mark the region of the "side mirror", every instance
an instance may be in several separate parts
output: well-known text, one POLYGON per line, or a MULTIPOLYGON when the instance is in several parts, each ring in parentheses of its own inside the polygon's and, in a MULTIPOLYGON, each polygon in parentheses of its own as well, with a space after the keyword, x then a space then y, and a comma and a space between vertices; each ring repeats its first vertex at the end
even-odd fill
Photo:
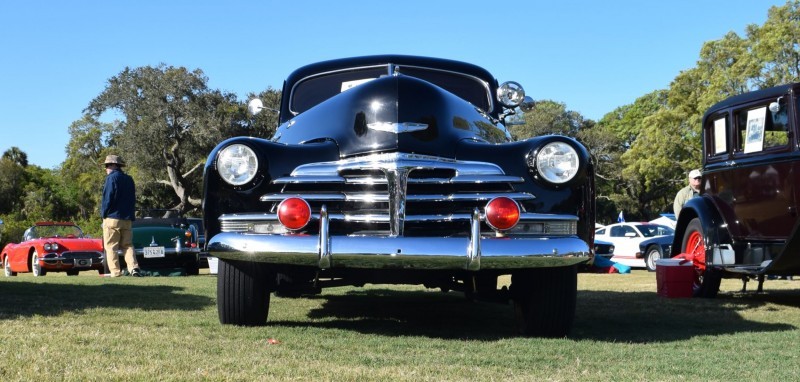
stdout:
POLYGON ((523 102, 519 105, 520 109, 524 112, 528 112, 532 110, 535 106, 535 101, 529 96, 525 96, 523 102))
POLYGON ((777 100, 769 104, 769 110, 773 113, 777 113, 781 110, 781 106, 780 104, 783 97, 779 97, 777 100))
POLYGON ((276 113, 277 115, 280 111, 275 109, 265 107, 262 100, 257 98, 252 98, 248 103, 247 108, 249 113, 254 116, 258 114, 265 109, 276 113))
POLYGON ((248 112, 252 115, 256 115, 261 112, 262 109, 264 109, 263 103, 260 99, 256 98, 252 99, 248 102, 248 112))

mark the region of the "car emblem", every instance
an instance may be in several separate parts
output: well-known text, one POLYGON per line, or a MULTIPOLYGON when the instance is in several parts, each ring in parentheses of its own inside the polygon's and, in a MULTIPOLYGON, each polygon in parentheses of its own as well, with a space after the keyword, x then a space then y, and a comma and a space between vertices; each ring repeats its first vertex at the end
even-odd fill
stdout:
POLYGON ((420 123, 402 122, 398 123, 392 122, 378 122, 366 124, 369 129, 398 134, 402 133, 419 131, 426 130, 429 126, 426 124, 420 123))

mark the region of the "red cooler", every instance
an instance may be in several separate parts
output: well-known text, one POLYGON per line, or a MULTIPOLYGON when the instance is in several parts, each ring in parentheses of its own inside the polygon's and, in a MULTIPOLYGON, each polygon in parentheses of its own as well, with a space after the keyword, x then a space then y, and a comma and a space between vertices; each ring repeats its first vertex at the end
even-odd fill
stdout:
POLYGON ((693 293, 693 285, 695 274, 692 262, 682 259, 660 259, 656 261, 657 285, 657 292, 659 296, 670 298, 683 298, 692 297, 693 293))

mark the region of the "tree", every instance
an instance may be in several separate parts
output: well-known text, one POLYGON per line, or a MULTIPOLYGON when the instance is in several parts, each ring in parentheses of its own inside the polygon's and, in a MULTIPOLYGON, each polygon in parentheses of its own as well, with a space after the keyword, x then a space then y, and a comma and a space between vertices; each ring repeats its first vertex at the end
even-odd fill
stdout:
POLYGON ((509 130, 516 139, 524 139, 537 136, 551 134, 559 134, 574 137, 580 129, 584 122, 583 116, 576 112, 567 110, 565 104, 550 100, 542 100, 536 102, 534 108, 524 114, 525 125, 521 125, 511 126, 509 130))
POLYGON ((800 77, 800 1, 788 1, 785 6, 779 7, 775 6, 770 8, 768 12, 768 18, 763 26, 751 25, 747 27, 747 35, 752 42, 752 49, 759 65, 759 74, 754 78, 754 82, 760 87, 769 87, 797 81, 800 77))
POLYGON ((10 158, 4 155, 0 160, 0 214, 6 214, 18 210, 22 206, 21 199, 25 182, 25 168, 10 158))
POLYGON ((114 143, 130 165, 135 166, 139 173, 138 181, 155 182, 171 189, 175 196, 170 202, 172 207, 185 211, 193 207, 199 207, 201 202, 202 169, 209 151, 222 139, 243 133, 247 125, 244 105, 237 103, 235 95, 209 89, 206 78, 201 70, 189 71, 185 68, 162 65, 155 67, 126 68, 119 74, 110 79, 106 88, 101 94, 91 101, 86 111, 96 118, 108 110, 116 110, 124 116, 111 133, 110 142, 114 143))
POLYGON ((87 219, 97 212, 101 197, 101 189, 105 175, 101 164, 105 156, 111 151, 109 147, 110 132, 114 130, 114 124, 100 122, 92 116, 87 114, 81 119, 72 123, 69 127, 70 140, 66 148, 67 156, 60 170, 60 180, 61 188, 75 204, 82 219, 87 219))
POLYGON ((27 154, 15 146, 10 148, 3 153, 2 158, 9 160, 14 163, 22 167, 27 167, 28 163, 27 154))

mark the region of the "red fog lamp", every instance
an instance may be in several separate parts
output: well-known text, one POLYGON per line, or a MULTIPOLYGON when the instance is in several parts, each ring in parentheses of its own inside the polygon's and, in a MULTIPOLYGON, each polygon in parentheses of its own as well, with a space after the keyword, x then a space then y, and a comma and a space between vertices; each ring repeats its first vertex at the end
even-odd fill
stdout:
POLYGON ((511 229, 519 222, 520 216, 520 208, 516 201, 507 197, 498 197, 489 201, 485 208, 485 215, 487 224, 494 229, 501 231, 511 229))
POLYGON ((311 212, 309 204, 304 199, 295 197, 291 197, 284 200, 279 204, 277 213, 280 223, 289 230, 299 230, 306 226, 311 217, 311 212))

